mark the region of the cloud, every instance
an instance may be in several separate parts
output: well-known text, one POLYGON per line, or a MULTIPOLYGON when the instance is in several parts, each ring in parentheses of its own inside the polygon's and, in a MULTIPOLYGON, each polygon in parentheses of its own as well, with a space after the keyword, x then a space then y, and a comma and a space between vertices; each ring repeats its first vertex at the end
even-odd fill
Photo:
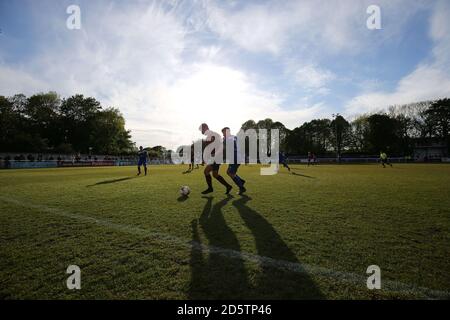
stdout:
POLYGON ((143 111, 140 118, 128 120, 130 124, 138 129, 136 133, 143 137, 155 134, 155 130, 162 131, 149 139, 163 139, 172 147, 201 137, 200 133, 196 130, 201 123, 205 122, 209 124, 212 129, 218 131, 225 126, 229 126, 234 132, 238 131, 242 123, 250 119, 259 120, 268 117, 282 122, 290 128, 296 127, 303 121, 313 118, 324 107, 320 105, 308 106, 300 106, 289 111, 281 109, 282 99, 275 93, 270 93, 260 90, 243 72, 229 67, 208 63, 198 63, 190 66, 186 76, 178 78, 174 83, 159 86, 150 91, 143 91, 129 92, 126 100, 130 102, 130 95, 138 100, 135 104, 140 104, 140 98, 150 103, 155 107, 143 111))
MULTIPOLYGON (((321 62, 324 56, 335 55, 355 56, 382 41, 395 41, 405 23, 421 5, 410 6, 408 1, 381 1, 380 5, 387 16, 385 20, 397 22, 379 33, 379 38, 369 37, 365 25, 366 9, 370 2, 314 1, 269 2, 177 1, 96 2, 80 0, 83 21, 81 30, 71 31, 66 28, 63 4, 50 1, 30 2, 33 19, 30 23, 33 29, 33 51, 24 58, 11 59, 4 49, 0 50, 0 74, 1 94, 9 95, 21 92, 28 94, 52 89, 65 96, 79 93, 96 97, 105 106, 119 107, 126 119, 127 126, 138 144, 174 147, 199 137, 198 124, 207 121, 216 131, 226 125, 236 130, 248 119, 260 120, 269 117, 293 128, 315 117, 329 116, 331 109, 321 101, 323 95, 332 92, 331 82, 342 75, 325 68, 321 62), (319 96, 315 103, 309 103, 312 94, 319 96), (271 86, 270 81, 281 80, 279 84, 271 86), (291 91, 303 91, 300 95, 291 91)), ((346 110, 355 111, 366 105, 370 107, 392 101, 410 100, 412 92, 419 97, 442 93, 448 83, 445 70, 448 36, 440 30, 448 28, 446 15, 435 10, 430 35, 435 41, 433 64, 422 63, 415 72, 401 80, 393 93, 369 90, 349 103, 346 110)))
POLYGON ((336 78, 336 75, 330 71, 311 64, 307 65, 301 67, 296 70, 295 77, 298 84, 302 87, 308 90, 313 90, 320 93, 320 92, 324 93, 329 91, 326 87, 328 82, 336 78))
MULTIPOLYGON (((31 94, 42 91, 53 90, 64 96, 80 93, 96 97, 105 106, 115 106, 120 108, 127 120, 127 127, 131 129, 139 128, 140 118, 148 112, 152 113, 155 108, 152 97, 148 96, 157 86, 174 81, 183 70, 181 63, 181 54, 189 42, 186 37, 188 29, 179 18, 175 10, 168 10, 158 1, 148 4, 140 3, 133 6, 108 5, 99 3, 95 5, 81 4, 83 22, 81 30, 73 31, 66 29, 58 12, 58 7, 50 6, 43 13, 34 9, 36 28, 41 28, 42 36, 45 40, 46 46, 37 50, 32 59, 9 66, 0 63, 2 90, 2 94, 11 95, 20 92, 31 94)), ((142 134, 133 132, 133 138, 143 138, 142 134)), ((148 136, 137 142, 142 143, 149 143, 148 136)), ((164 144, 166 139, 154 142, 164 144)))
POLYGON ((287 35, 286 31, 289 21, 282 19, 282 14, 277 14, 277 11, 272 11, 273 6, 267 6, 251 4, 243 9, 233 13, 214 5, 208 6, 208 19, 209 27, 223 38, 231 40, 246 50, 268 52, 275 54, 279 53, 281 45, 287 40, 287 35))
POLYGON ((205 7, 203 2, 200 7, 187 8, 185 4, 176 1, 170 4, 155 1, 148 4, 140 2, 130 7, 119 4, 80 4, 83 20, 81 31, 71 31, 66 28, 58 14, 58 8, 48 7, 45 14, 33 10, 46 45, 42 47, 34 54, 32 59, 13 66, 0 65, 2 69, 1 82, 11 84, 6 87, 2 85, 2 94, 10 95, 19 92, 31 94, 39 91, 54 90, 65 96, 80 93, 96 97, 105 106, 118 106, 125 116, 127 125, 138 144, 151 145, 161 144, 172 148, 182 143, 188 143, 200 134, 196 131, 200 122, 207 122, 217 130, 226 125, 237 131, 245 120, 270 117, 284 122, 288 125, 297 126, 301 120, 312 118, 315 112, 321 109, 320 105, 295 107, 288 111, 282 108, 283 100, 277 92, 261 90, 257 84, 259 79, 250 78, 245 71, 224 64, 221 56, 222 50, 221 45, 199 45, 199 40, 191 35, 202 28, 202 14, 186 17, 186 13, 205 7), (183 55, 194 46, 197 55, 194 60, 186 60, 183 55))
POLYGON ((29 94, 33 94, 37 91, 49 91, 50 89, 48 85, 45 82, 41 81, 28 73, 28 72, 16 68, 14 69, 9 67, 5 65, 0 65, 0 83, 2 88, 1 90, 2 94, 7 95, 13 95, 19 93, 29 94))
POLYGON ((234 6, 227 6, 222 3, 212 2, 207 6, 209 27, 221 37, 234 43, 248 51, 255 52, 266 52, 277 55, 296 50, 313 57, 317 54, 323 55, 343 53, 355 55, 373 48, 374 42, 381 43, 401 35, 404 25, 417 11, 428 5, 423 1, 415 1, 413 5, 407 0, 392 1, 382 0, 376 3, 382 8, 383 20, 389 25, 376 37, 370 37, 366 25, 367 14, 366 9, 374 1, 303 0, 305 1, 278 1, 259 3, 250 2, 238 11, 234 6))
POLYGON ((430 62, 422 62, 409 74, 400 79, 395 89, 391 92, 382 91, 366 92, 351 99, 347 104, 345 108, 345 112, 352 115, 382 110, 392 105, 405 104, 413 102, 438 99, 450 96, 450 22, 447 17, 450 15, 450 4, 446 1, 439 1, 434 7, 430 19, 430 35, 434 43, 431 60, 430 62))

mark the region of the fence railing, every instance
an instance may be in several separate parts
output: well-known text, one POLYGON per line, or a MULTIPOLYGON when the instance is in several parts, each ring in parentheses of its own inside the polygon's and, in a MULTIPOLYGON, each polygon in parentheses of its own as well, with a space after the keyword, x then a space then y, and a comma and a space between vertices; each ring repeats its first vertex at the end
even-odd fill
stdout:
MULTIPOLYGON (((76 161, 68 160, 49 160, 39 161, 17 160, 0 160, 0 169, 14 169, 37 168, 46 168, 69 167, 88 167, 111 166, 132 166, 137 165, 137 160, 80 160, 76 161)), ((170 160, 163 160, 155 159, 147 161, 149 165, 170 164, 170 160)))
MULTIPOLYGON (((306 158, 296 158, 288 158, 286 162, 294 164, 297 163, 303 163, 307 164, 308 162, 313 163, 339 163, 343 164, 348 163, 375 163, 379 162, 379 157, 356 157, 342 158, 338 159, 335 157, 317 158, 314 160, 309 160, 306 158)), ((388 160, 394 163, 411 163, 416 161, 411 158, 399 157, 393 157, 388 160)))
MULTIPOLYGON (((18 160, 6 160, 2 159, 0 162, 0 169, 14 169, 37 168, 77 167, 88 167, 111 166, 133 166, 137 165, 137 160, 80 160, 76 161, 68 160, 50 160, 40 161, 18 160)), ((375 157, 355 158, 341 158, 339 162, 337 158, 329 158, 316 158, 315 161, 310 161, 311 164, 334 164, 338 163, 343 164, 351 164, 378 163, 380 159, 375 157)), ((388 160, 393 163, 415 163, 419 162, 423 163, 423 161, 418 161, 414 159, 402 157, 393 157, 388 160)), ((286 160, 290 164, 308 164, 308 158, 293 157, 286 160)), ((148 161, 148 165, 174 164, 168 159, 154 159, 148 161)), ((440 158, 427 162, 433 162, 450 163, 450 158, 440 158)))

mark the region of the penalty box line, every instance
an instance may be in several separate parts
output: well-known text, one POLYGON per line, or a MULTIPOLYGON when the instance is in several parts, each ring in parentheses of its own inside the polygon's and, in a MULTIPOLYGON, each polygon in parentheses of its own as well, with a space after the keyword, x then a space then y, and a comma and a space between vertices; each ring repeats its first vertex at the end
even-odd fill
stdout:
MULTIPOLYGON (((0 200, 6 203, 64 217, 87 223, 94 224, 121 232, 144 237, 150 237, 156 241, 179 246, 189 249, 194 249, 211 254, 216 254, 235 259, 243 259, 249 262, 292 272, 313 275, 321 277, 332 278, 337 280, 366 288, 367 277, 355 273, 339 271, 314 265, 285 261, 250 253, 208 245, 159 232, 134 226, 115 223, 107 220, 95 218, 87 215, 72 212, 58 208, 50 207, 21 201, 8 197, 0 196, 0 200)), ((396 281, 386 280, 382 281, 382 290, 386 291, 420 295, 426 298, 435 299, 450 298, 450 292, 421 287, 396 281)))

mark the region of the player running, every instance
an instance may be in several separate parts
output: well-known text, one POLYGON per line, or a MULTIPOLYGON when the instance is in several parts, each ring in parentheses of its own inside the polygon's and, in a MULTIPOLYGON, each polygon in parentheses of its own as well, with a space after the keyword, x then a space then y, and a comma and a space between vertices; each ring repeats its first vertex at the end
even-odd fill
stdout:
POLYGON ((229 154, 226 154, 226 163, 229 163, 227 171, 227 175, 232 179, 239 188, 238 194, 240 195, 247 191, 244 185, 246 181, 241 178, 237 175, 237 172, 241 162, 241 157, 239 147, 236 140, 237 138, 230 133, 230 128, 225 126, 222 130, 224 146, 224 150, 227 150, 231 144, 233 147, 233 154, 231 159, 228 158, 229 154))
POLYGON ((145 177, 147 174, 147 168, 148 152, 145 150, 144 150, 142 146, 139 147, 138 158, 138 174, 136 175, 140 175, 141 173, 141 166, 144 166, 145 177))
POLYGON ((386 164, 392 167, 393 167, 391 163, 389 162, 387 154, 384 152, 380 152, 380 160, 383 166, 384 169, 386 166, 386 164))
MULTIPOLYGON (((229 194, 232 188, 220 174, 219 176, 220 163, 217 163, 212 159, 206 159, 206 166, 204 170, 205 179, 208 186, 208 188, 201 193, 204 194, 208 194, 213 192, 211 172, 216 180, 218 180, 221 184, 225 186, 226 190, 225 194, 229 194)), ((215 137, 219 135, 218 134, 210 130, 207 124, 203 123, 198 129, 206 136, 205 142, 206 146, 215 141, 215 137)), ((212 151, 210 157, 214 158, 216 151, 217 155, 221 154, 223 145, 221 143, 221 149, 212 151)))
POLYGON ((281 164, 286 168, 287 168, 290 173, 291 169, 288 165, 287 162, 287 158, 283 152, 279 152, 279 164, 281 164))

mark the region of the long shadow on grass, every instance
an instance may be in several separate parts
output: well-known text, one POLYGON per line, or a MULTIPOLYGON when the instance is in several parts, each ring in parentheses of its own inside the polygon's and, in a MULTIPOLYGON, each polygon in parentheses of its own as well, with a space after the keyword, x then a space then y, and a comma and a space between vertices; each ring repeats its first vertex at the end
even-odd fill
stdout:
POLYGON ((311 179, 316 179, 316 177, 306 175, 295 172, 292 171, 292 175, 299 176, 311 179))
MULTIPOLYGON (((261 263, 261 273, 256 277, 257 286, 256 295, 251 298, 264 299, 319 299, 324 298, 321 292, 315 283, 306 272, 295 272, 272 267, 261 263)), ((233 202, 244 222, 254 236, 258 256, 268 257, 278 260, 291 262, 301 264, 295 255, 289 248, 274 228, 263 216, 247 205, 251 198, 245 195, 233 202)))
POLYGON ((199 219, 191 222, 193 243, 190 260, 191 272, 191 281, 189 291, 189 299, 215 299, 246 298, 245 294, 248 290, 248 284, 247 273, 244 265, 244 261, 240 256, 231 258, 217 253, 206 252, 197 244, 201 244, 198 228, 200 226, 204 234, 208 240, 208 245, 233 250, 233 252, 240 252, 240 246, 237 238, 233 232, 227 225, 222 213, 222 208, 234 197, 230 196, 212 205, 213 197, 204 197, 206 201, 203 211, 199 219))
POLYGON ((123 177, 125 178, 114 179, 101 181, 91 185, 87 185, 86 187, 91 187, 101 185, 115 183, 124 181, 136 178, 137 177, 123 177))
POLYGON ((303 177, 312 179, 316 179, 316 177, 311 176, 304 174, 302 174, 295 171, 297 171, 300 169, 294 168, 291 169, 291 174, 294 175, 303 177))

